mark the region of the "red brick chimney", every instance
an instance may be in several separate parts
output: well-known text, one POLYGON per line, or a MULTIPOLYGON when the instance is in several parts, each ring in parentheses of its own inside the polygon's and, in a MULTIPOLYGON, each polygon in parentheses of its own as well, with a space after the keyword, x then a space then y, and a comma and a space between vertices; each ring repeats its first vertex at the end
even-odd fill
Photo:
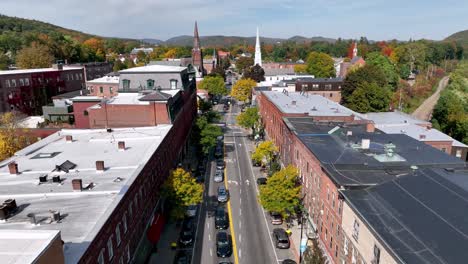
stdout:
POLYGON ((8 166, 10 174, 18 174, 19 170, 18 172, 18 165, 17 163, 13 161, 14 162, 9 163, 8 166))
POLYGON ((104 170, 104 161, 96 161, 96 170, 99 171, 103 172, 104 170))
POLYGON ((72 186, 74 191, 82 191, 82 180, 80 179, 73 179, 72 182, 72 186))
POLYGON ((119 151, 125 151, 126 147, 125 146, 125 141, 119 141, 118 143, 118 147, 119 151))
POLYGON ((373 123, 367 123, 366 126, 366 132, 371 133, 375 132, 375 127, 373 123))
POLYGON ((69 143, 73 142, 73 138, 72 135, 66 135, 66 142, 69 143))

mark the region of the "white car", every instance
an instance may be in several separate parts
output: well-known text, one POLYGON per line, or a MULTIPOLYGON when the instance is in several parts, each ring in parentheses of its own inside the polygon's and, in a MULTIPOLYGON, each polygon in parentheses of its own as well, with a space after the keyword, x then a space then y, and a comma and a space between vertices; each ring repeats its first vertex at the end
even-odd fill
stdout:
POLYGON ((221 170, 216 170, 215 176, 214 177, 214 181, 218 183, 221 182, 223 182, 224 178, 223 171, 221 170))

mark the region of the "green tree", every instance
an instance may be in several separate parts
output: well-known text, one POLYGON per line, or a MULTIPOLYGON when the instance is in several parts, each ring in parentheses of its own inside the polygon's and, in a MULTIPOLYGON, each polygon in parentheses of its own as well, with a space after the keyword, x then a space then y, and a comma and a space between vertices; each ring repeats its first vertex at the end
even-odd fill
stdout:
POLYGON ((45 68, 50 67, 54 59, 46 46, 37 44, 33 44, 33 46, 24 48, 20 50, 17 56, 16 61, 17 65, 21 68, 26 69, 41 68, 45 68))
POLYGON ((199 135, 199 143, 201 146, 204 154, 208 154, 213 147, 216 146, 216 139, 217 137, 222 135, 223 134, 221 128, 218 126, 210 124, 208 119, 206 116, 202 116, 197 119, 196 124, 197 132, 199 135))
POLYGON ((374 65, 366 65, 359 68, 354 71, 350 72, 346 77, 343 84, 341 92, 342 98, 342 104, 346 104, 349 103, 349 98, 358 87, 363 83, 375 83, 384 88, 387 84, 387 80, 385 75, 381 68, 374 65))
POLYGON ((206 76, 200 83, 198 88, 201 89, 206 90, 210 95, 214 96, 223 95, 227 95, 228 91, 225 86, 224 80, 222 77, 216 76, 206 76))
POLYGON ((162 193, 165 198, 170 202, 171 206, 171 215, 177 219, 183 218, 186 207, 193 204, 197 204, 202 202, 203 198, 203 185, 196 182, 196 179, 183 169, 179 168, 173 171, 163 185, 162 188, 162 193))
POLYGON ((336 72, 334 66, 334 62, 332 58, 328 54, 321 52, 312 52, 308 55, 307 60, 307 71, 308 73, 313 75, 317 78, 325 78, 334 77, 336 76, 336 72))
POLYGON ((4 54, 0 54, 0 70, 7 70, 10 63, 10 61, 9 57, 4 54))
POLYGON ((311 247, 307 248, 305 252, 303 254, 303 264, 325 264, 326 259, 325 259, 323 251, 320 248, 318 244, 318 240, 314 238, 312 249, 311 247))
POLYGON ((272 176, 268 178, 266 185, 260 186, 260 192, 259 197, 260 203, 267 211, 280 213, 284 217, 288 217, 290 213, 295 211, 300 202, 301 185, 298 182, 298 169, 291 165, 289 166, 272 175, 272 176))
POLYGON ((127 68, 126 64, 122 63, 123 62, 119 59, 118 59, 116 60, 115 61, 113 67, 113 71, 116 72, 123 70, 127 68))
POLYGON ((240 57, 235 63, 237 71, 242 74, 246 68, 247 68, 254 65, 254 61, 253 58, 249 57, 240 57))
POLYGON ((252 159, 257 162, 260 163, 268 163, 272 160, 274 156, 278 151, 279 150, 277 146, 272 142, 274 141, 268 140, 270 141, 265 141, 260 143, 255 149, 255 150, 252 155, 252 159))
POLYGON ((381 68, 386 78, 387 83, 393 87, 395 89, 397 85, 399 80, 399 77, 397 69, 390 60, 379 52, 372 52, 367 55, 366 62, 366 64, 373 65, 377 66, 377 67, 381 68))
POLYGON ((307 73, 307 65, 305 64, 299 64, 294 66, 294 72, 297 74, 303 74, 307 73))
POLYGON ((254 80, 250 79, 241 79, 234 84, 231 91, 231 96, 239 101, 246 102, 250 99, 252 94, 252 90, 256 85, 257 84, 254 80))
POLYGON ((251 79, 257 82, 265 81, 265 76, 264 78, 265 73, 263 69, 260 65, 257 64, 257 65, 250 67, 246 68, 244 71, 243 77, 246 78, 251 79))
POLYGON ((258 125, 258 124, 260 117, 257 107, 250 107, 252 108, 247 108, 246 111, 240 114, 236 117, 237 124, 247 129, 252 129, 253 134, 255 131, 255 126, 258 125))
POLYGON ((355 111, 362 113, 371 112, 375 112, 388 111, 391 97, 391 93, 384 87, 378 85, 374 82, 370 83, 365 82, 358 84, 358 87, 348 99, 349 102, 345 105, 355 111))

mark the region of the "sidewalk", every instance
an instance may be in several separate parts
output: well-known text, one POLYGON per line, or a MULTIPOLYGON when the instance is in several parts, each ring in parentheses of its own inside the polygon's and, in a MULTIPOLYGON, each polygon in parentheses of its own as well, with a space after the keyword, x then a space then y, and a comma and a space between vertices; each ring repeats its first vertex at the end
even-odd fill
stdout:
POLYGON ((179 228, 174 223, 170 223, 170 222, 165 225, 159 241, 158 240, 156 253, 152 254, 148 264, 171 263, 174 261, 176 250, 172 250, 170 246, 172 242, 178 241, 179 232, 179 228))

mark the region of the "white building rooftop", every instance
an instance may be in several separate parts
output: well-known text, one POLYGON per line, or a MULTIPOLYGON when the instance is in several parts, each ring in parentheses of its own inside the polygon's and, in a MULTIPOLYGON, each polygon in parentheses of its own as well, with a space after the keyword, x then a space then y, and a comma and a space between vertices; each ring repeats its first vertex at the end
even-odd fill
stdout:
POLYGON ((59 70, 55 68, 44 68, 30 69, 26 69, 10 70, 0 71, 0 75, 4 75, 21 74, 36 73, 45 72, 58 71, 77 70, 83 69, 83 67, 79 67, 63 66, 63 70, 59 70))
POLYGON ((186 69, 188 68, 186 67, 175 66, 159 65, 147 65, 149 66, 136 67, 120 71, 118 72, 121 73, 152 73, 156 72, 160 73, 165 72, 181 72, 186 69))
POLYGON ((349 116, 354 115, 358 119, 365 119, 362 114, 353 111, 320 95, 316 95, 307 93, 303 94, 299 92, 290 92, 268 91, 262 91, 262 94, 266 96, 281 112, 289 114, 302 114, 306 113, 310 116, 349 116))
POLYGON ((37 128, 38 123, 43 123, 44 121, 44 117, 42 116, 30 116, 28 117, 27 117, 18 121, 18 127, 25 128, 37 128))
POLYGON ((52 242, 58 235, 60 231, 58 230, 0 230, 0 263, 9 264, 27 264, 34 263, 39 255, 47 249, 52 242))
POLYGON ((98 78, 93 80, 87 81, 87 83, 94 84, 118 84, 119 82, 119 76, 103 76, 105 77, 98 78))
POLYGON ((405 113, 399 111, 396 111, 392 112, 376 112, 368 113, 364 114, 365 117, 370 120, 374 121, 375 124, 410 124, 427 125, 431 125, 431 123, 429 122, 417 119, 405 113))
POLYGON ((13 157, 0 163, 0 200, 15 199, 19 209, 16 214, 0 224, 0 230, 61 230, 61 235, 64 242, 64 252, 66 263, 76 263, 85 251, 89 242, 93 239, 149 159, 156 150, 172 126, 168 125, 159 125, 154 127, 130 128, 113 129, 111 133, 103 129, 73 130, 62 130, 17 152, 13 157), (71 162, 77 166, 70 169, 68 173, 56 170, 56 165, 62 165, 66 160, 71 162), (82 179, 83 187, 90 186, 85 191, 74 191, 71 183, 73 179, 82 179), (60 222, 50 222, 50 210, 57 210, 61 212, 62 218, 60 222), (19 175, 10 175, 7 164, 14 161, 18 164, 19 175), (96 161, 104 161, 105 172, 96 172, 96 161), (28 213, 35 213, 38 225, 31 225, 28 213), (125 141, 126 151, 118 151, 118 141, 125 141), (51 181, 53 176, 61 176, 61 183, 55 183, 51 181), (39 177, 47 175, 48 182, 39 184, 39 177), (66 135, 72 135, 73 142, 66 142, 66 135))

